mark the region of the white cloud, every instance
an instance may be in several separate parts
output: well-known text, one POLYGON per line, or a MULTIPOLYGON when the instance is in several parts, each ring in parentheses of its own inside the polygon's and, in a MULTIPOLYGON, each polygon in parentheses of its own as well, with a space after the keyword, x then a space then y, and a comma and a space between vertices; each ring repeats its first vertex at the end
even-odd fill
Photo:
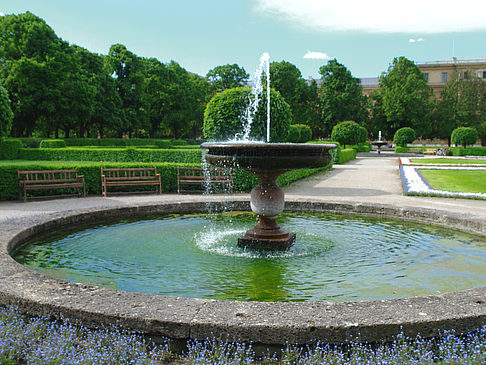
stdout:
POLYGON ((329 60, 330 58, 326 53, 315 51, 309 51, 302 57, 305 59, 316 59, 325 60, 329 60))
POLYGON ((411 0, 395 3, 386 0, 338 0, 256 0, 256 10, 268 15, 286 18, 297 25, 322 31, 364 31, 374 33, 435 33, 486 30, 486 23, 483 15, 486 11, 486 0, 463 0, 459 7, 456 0, 443 0, 439 3, 435 1, 411 0))
POLYGON ((423 38, 420 38, 416 39, 409 39, 409 42, 412 43, 419 42, 423 42, 424 40, 423 38))

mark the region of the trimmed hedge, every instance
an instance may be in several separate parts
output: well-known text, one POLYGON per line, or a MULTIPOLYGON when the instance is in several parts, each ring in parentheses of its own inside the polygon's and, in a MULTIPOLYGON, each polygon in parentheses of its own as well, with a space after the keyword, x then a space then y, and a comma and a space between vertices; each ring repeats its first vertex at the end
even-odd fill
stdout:
POLYGON ((13 160, 18 158, 19 154, 19 152, 22 148, 22 143, 20 139, 4 138, 0 140, 0 160, 13 160))
MULTIPOLYGON (((110 168, 139 167, 157 167, 157 172, 161 174, 162 188, 162 192, 177 192, 177 167, 199 167, 201 164, 161 163, 139 163, 93 162, 88 162, 76 161, 72 162, 42 161, 2 161, 0 164, 0 200, 13 200, 18 199, 18 193, 17 170, 37 170, 60 169, 69 169, 78 168, 78 173, 85 176, 86 188, 88 194, 101 195, 101 167, 110 168)), ((45 195, 45 192, 40 192, 32 191, 33 194, 45 195)), ((147 190, 153 190, 153 187, 147 187, 147 190)), ((111 188, 110 191, 115 191, 115 188, 111 188)), ((132 186, 129 190, 135 190, 132 186)))
POLYGON ((149 146, 147 145, 156 146, 159 148, 164 149, 170 148, 172 144, 171 140, 155 139, 129 138, 66 138, 65 141, 67 146, 92 146, 109 147, 116 146, 120 147, 129 146, 149 146))
POLYGON ((85 148, 81 147, 77 148, 67 148, 55 149, 57 148, 20 149, 19 154, 19 159, 37 161, 88 161, 131 162, 141 162, 145 163, 158 162, 191 163, 201 163, 202 153, 200 149, 188 148, 190 149, 146 149, 130 147, 126 148, 85 148))
POLYGON ((461 147, 450 147, 449 149, 452 156, 486 156, 486 147, 465 147, 467 148, 461 147))
MULTIPOLYGON (((201 163, 153 163, 103 162, 63 161, 0 161, 0 200, 14 200, 18 199, 18 193, 17 170, 37 170, 60 169, 69 169, 78 168, 78 173, 85 176, 86 188, 88 194, 97 195, 101 195, 101 175, 100 171, 101 167, 110 168, 139 167, 157 167, 157 171, 161 174, 162 188, 162 193, 173 193, 177 191, 177 167, 200 167, 201 163)), ((257 179, 249 172, 242 170, 234 170, 234 181, 235 191, 249 191, 257 184, 257 179)), ((327 167, 315 169, 304 169, 289 171, 279 177, 277 183, 282 186, 303 178, 320 171, 328 169, 332 164, 327 167)), ((134 187, 120 187, 119 189, 111 188, 110 191, 132 191, 134 187)), ((33 191, 32 195, 47 195, 46 191, 40 192, 33 191)), ((58 195, 60 191, 53 191, 52 195, 58 195)), ((148 187, 144 190, 153 190, 153 187, 148 187)))
POLYGON ((355 159, 356 157, 357 152, 356 151, 354 148, 348 148, 346 149, 341 149, 340 153, 338 154, 336 163, 338 164, 342 164, 351 160, 355 159))
POLYGON ((64 140, 60 139, 52 139, 48 140, 42 140, 40 143, 39 149, 40 148, 65 148, 66 146, 66 144, 64 140))

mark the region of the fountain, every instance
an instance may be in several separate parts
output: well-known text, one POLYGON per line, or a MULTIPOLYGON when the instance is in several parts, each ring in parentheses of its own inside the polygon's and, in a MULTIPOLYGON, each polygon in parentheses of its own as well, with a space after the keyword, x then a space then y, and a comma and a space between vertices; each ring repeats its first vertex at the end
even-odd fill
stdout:
POLYGON ((386 141, 381 141, 381 131, 379 131, 378 138, 378 140, 370 143, 376 146, 377 146, 377 151, 379 156, 381 153, 381 147, 388 144, 387 143, 386 141))
POLYGON ((219 167, 228 167, 244 169, 254 174, 258 180, 258 185, 251 190, 251 209, 258 216, 259 222, 238 239, 238 245, 242 247, 269 249, 288 249, 295 240, 295 233, 285 231, 279 227, 276 221, 277 216, 283 211, 285 203, 284 194, 276 182, 277 178, 286 171, 296 169, 326 167, 333 159, 329 151, 337 147, 333 144, 306 144, 270 143, 270 82, 269 59, 268 53, 264 53, 260 59, 260 64, 254 76, 254 85, 249 102, 249 105, 244 114, 243 136, 242 140, 223 143, 203 143, 200 148, 209 150, 205 155, 206 162, 219 167), (258 108, 259 102, 259 95, 263 92, 262 75, 266 71, 267 110, 266 143, 249 141, 253 118, 258 108))

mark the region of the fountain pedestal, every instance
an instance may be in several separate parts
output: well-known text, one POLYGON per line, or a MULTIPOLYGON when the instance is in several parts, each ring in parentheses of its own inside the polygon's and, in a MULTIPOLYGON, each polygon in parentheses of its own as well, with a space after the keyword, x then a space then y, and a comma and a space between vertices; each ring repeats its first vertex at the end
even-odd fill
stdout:
POLYGON ((221 167, 231 167, 244 169, 254 174, 260 183, 251 190, 251 209, 258 216, 259 222, 238 239, 238 246, 265 249, 286 249, 291 246, 296 237, 295 233, 287 232, 279 227, 276 221, 277 216, 283 211, 285 203, 283 190, 276 183, 277 178, 283 173, 294 169, 313 168, 328 166, 332 159, 330 151, 337 147, 333 144, 288 144, 266 143, 202 143, 201 148, 208 149, 205 159, 210 164, 221 167))
POLYGON ((259 184, 252 189, 251 194, 251 209, 257 215, 259 220, 258 224, 246 232, 245 235, 238 239, 238 246, 245 247, 271 249, 286 249, 291 246, 295 239, 295 233, 286 231, 280 228, 276 221, 277 216, 283 211, 285 203, 283 190, 277 185, 276 180, 286 170, 272 170, 268 171, 260 170, 249 170, 258 178, 259 184))

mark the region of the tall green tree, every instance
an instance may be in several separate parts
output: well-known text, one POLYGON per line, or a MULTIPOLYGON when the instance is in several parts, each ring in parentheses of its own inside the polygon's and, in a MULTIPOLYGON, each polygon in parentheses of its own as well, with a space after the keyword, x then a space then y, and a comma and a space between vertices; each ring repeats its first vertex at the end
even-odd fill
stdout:
POLYGON ((144 109, 147 114, 149 125, 149 134, 151 138, 155 138, 157 133, 160 131, 164 119, 169 112, 171 103, 170 96, 170 77, 168 67, 156 59, 152 58, 142 60, 144 63, 144 81, 143 104, 144 109))
POLYGON ((7 92, 5 88, 0 85, 0 137, 4 137, 9 136, 12 127, 13 113, 10 106, 10 100, 7 92))
POLYGON ((319 115, 316 108, 317 102, 317 83, 309 84, 304 80, 300 71, 296 66, 289 62, 285 61, 280 62, 272 62, 270 65, 270 72, 271 86, 280 93, 291 107, 293 123, 309 125, 313 127, 319 119, 319 115))
POLYGON ((427 135, 430 131, 430 119, 433 108, 432 95, 432 89, 427 84, 425 76, 413 62, 404 57, 400 57, 394 59, 388 70, 381 75, 379 80, 380 90, 383 112, 386 117, 388 125, 388 130, 396 130, 403 127, 411 127, 421 136, 427 135))
POLYGON ((209 71, 206 76, 213 87, 217 91, 222 91, 229 88, 233 88, 243 86, 249 80, 249 75, 244 68, 236 64, 229 64, 225 65, 217 66, 209 71))
POLYGON ((459 126, 474 127, 479 133, 482 145, 486 145, 486 83, 480 78, 474 75, 473 72, 467 72, 452 78, 445 86, 441 94, 441 98, 437 106, 438 114, 437 121, 439 128, 438 132, 442 138, 449 138, 453 130, 459 126))
POLYGON ((9 94, 14 115, 12 130, 13 136, 30 136, 38 124, 46 120, 55 109, 52 101, 56 93, 57 80, 52 80, 49 68, 55 62, 55 56, 61 48, 61 41, 45 21, 29 12, 17 15, 6 15, 0 18, 0 77, 4 80, 3 84, 9 94), (50 88, 51 84, 54 89, 50 88))
POLYGON ((123 110, 124 132, 130 137, 140 129, 148 128, 146 121, 146 115, 143 109, 143 82, 144 76, 143 71, 143 64, 142 60, 123 45, 119 44, 115 44, 110 47, 107 59, 107 64, 111 73, 115 79, 116 87, 122 101, 123 110))
POLYGON ((339 63, 335 58, 319 69, 322 81, 320 87, 319 94, 320 98, 321 120, 321 128, 324 134, 329 134, 337 123, 349 120, 354 120, 359 124, 363 123, 364 119, 363 105, 364 101, 362 90, 359 79, 352 76, 351 72, 343 65, 339 63))

